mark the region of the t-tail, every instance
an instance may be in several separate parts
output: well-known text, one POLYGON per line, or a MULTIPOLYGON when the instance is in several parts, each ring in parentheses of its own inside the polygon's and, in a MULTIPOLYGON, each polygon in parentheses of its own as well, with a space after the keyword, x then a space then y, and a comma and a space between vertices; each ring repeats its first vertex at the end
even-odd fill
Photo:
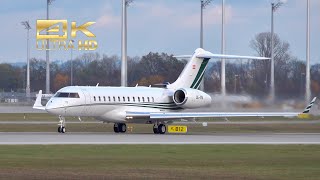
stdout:
POLYGON ((269 58, 262 57, 242 56, 233 55, 215 54, 200 48, 198 48, 193 55, 175 56, 178 58, 190 58, 189 62, 187 64, 178 78, 175 82, 167 86, 169 88, 175 89, 182 88, 189 88, 198 89, 203 78, 209 61, 211 58, 224 59, 258 59, 262 60, 269 59, 269 58))

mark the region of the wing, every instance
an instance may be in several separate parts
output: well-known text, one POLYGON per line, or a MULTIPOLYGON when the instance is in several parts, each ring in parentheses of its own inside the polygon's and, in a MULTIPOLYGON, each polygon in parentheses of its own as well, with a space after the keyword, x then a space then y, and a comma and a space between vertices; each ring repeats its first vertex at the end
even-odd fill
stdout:
POLYGON ((213 117, 297 117, 304 118, 308 117, 308 114, 316 99, 316 96, 311 102, 304 110, 303 112, 149 112, 127 112, 126 119, 145 118, 165 120, 166 119, 176 119, 193 118, 200 117, 198 118, 213 117))

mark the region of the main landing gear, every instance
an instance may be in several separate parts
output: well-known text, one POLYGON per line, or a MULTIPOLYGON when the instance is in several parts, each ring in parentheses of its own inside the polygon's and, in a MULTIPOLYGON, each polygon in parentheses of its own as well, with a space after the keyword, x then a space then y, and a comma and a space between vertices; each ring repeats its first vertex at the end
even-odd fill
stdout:
POLYGON ((124 123, 115 123, 114 126, 114 132, 117 133, 125 133, 127 129, 126 124, 124 123))
MULTIPOLYGON (((155 125, 154 123, 153 130, 154 134, 165 134, 166 132, 166 125, 164 124, 160 124, 156 123, 155 125)), ((127 127, 125 123, 114 123, 114 128, 113 128, 115 133, 125 133, 127 129, 127 127)))
POLYGON ((153 129, 154 134, 165 134, 166 130, 166 125, 164 124, 154 124, 153 129))
POLYGON ((60 115, 59 116, 59 122, 58 126, 59 124, 58 128, 58 132, 61 133, 65 133, 66 132, 65 123, 65 118, 60 115))

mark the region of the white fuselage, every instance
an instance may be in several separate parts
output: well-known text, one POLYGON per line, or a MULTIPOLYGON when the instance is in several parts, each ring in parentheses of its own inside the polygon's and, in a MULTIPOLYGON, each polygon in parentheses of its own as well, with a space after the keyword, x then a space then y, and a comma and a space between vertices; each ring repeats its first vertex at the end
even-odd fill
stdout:
POLYGON ((102 87, 80 86, 70 86, 60 89, 47 103, 45 109, 47 112, 55 115, 68 116, 76 116, 95 117, 100 120, 111 122, 124 122, 125 121, 126 112, 162 112, 182 109, 173 102, 172 97, 174 90, 162 88, 140 87, 102 87))

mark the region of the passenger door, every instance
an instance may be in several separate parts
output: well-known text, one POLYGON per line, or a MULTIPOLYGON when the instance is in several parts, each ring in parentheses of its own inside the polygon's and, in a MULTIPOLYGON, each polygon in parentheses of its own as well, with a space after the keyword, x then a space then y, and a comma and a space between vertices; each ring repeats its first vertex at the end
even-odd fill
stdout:
POLYGON ((66 99, 63 104, 64 108, 64 114, 66 117, 67 113, 68 103, 69 103, 67 99, 66 99))
POLYGON ((85 105, 83 107, 82 115, 85 116, 90 116, 92 114, 91 111, 91 98, 90 94, 87 90, 83 89, 82 89, 85 99, 85 105))

